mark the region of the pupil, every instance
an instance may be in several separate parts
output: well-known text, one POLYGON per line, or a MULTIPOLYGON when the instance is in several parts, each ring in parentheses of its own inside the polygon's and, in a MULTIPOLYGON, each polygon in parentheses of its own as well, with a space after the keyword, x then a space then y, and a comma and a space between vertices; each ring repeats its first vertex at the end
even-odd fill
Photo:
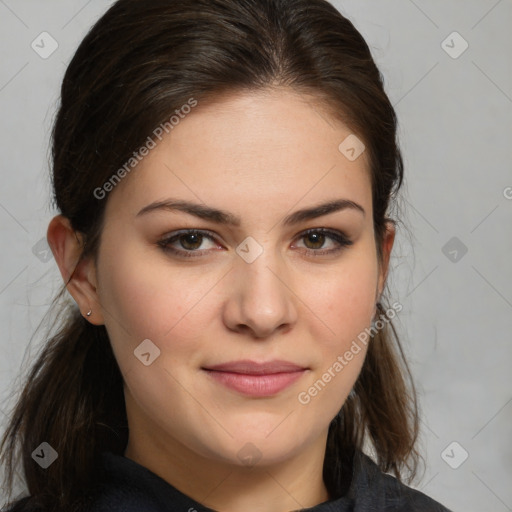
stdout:
POLYGON ((308 241, 312 241, 312 243, 315 247, 316 248, 320 247, 323 245, 324 237, 326 236, 320 233, 312 233, 308 235, 307 239, 308 241))
POLYGON ((183 236, 182 242, 182 246, 187 249, 194 249, 201 245, 201 235, 197 234, 188 234, 183 236), (191 241, 191 243, 188 242, 191 241))

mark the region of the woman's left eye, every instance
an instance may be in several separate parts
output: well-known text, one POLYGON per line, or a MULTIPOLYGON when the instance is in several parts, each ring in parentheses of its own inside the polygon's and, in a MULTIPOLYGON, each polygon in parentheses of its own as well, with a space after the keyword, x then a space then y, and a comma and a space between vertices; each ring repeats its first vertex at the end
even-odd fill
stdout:
MULTIPOLYGON (((207 249, 199 250, 205 239, 211 241, 214 247, 216 245, 214 236, 207 231, 197 230, 185 230, 175 233, 157 243, 165 252, 169 252, 179 257, 200 257, 207 249), (174 247, 177 242, 181 245, 181 249, 174 247)), ((304 239, 306 254, 315 256, 331 254, 338 252, 348 246, 354 244, 342 232, 330 230, 323 228, 314 228, 302 233, 297 238, 304 239), (324 249, 324 244, 329 238, 333 243, 334 247, 329 249, 324 249)))
POLYGON ((353 242, 344 234, 338 231, 334 231, 322 228, 313 228, 298 236, 302 239, 313 246, 313 248, 306 246, 308 255, 318 256, 332 254, 336 253, 353 244, 353 242), (330 239, 334 241, 333 248, 319 250, 325 243, 326 239, 330 239))

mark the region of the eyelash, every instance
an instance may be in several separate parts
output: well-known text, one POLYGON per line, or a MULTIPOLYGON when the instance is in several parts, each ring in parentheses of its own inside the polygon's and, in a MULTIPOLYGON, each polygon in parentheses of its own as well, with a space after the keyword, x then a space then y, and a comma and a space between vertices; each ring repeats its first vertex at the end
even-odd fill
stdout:
MULTIPOLYGON (((158 242, 158 244, 164 252, 173 254, 178 257, 182 257, 186 258, 193 257, 200 257, 203 251, 197 250, 177 250, 169 245, 184 236, 192 234, 198 234, 215 242, 215 237, 207 231, 194 229, 189 229, 180 231, 158 242)), ((331 255, 339 252, 349 246, 353 245, 353 242, 346 237, 343 233, 323 228, 312 228, 300 234, 298 238, 304 238, 313 233, 321 233, 336 241, 339 245, 336 249, 322 250, 306 249, 307 254, 314 257, 326 255, 331 255)))

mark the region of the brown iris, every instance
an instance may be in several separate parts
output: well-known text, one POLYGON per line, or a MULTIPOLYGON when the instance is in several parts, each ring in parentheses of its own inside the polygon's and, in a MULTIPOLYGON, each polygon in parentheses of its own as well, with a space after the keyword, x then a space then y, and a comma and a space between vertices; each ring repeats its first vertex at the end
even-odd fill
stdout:
POLYGON ((321 233, 310 233, 304 236, 305 245, 309 248, 312 249, 318 249, 322 247, 325 241, 325 235, 321 233), (311 241, 314 246, 315 247, 308 247, 306 241, 311 241))

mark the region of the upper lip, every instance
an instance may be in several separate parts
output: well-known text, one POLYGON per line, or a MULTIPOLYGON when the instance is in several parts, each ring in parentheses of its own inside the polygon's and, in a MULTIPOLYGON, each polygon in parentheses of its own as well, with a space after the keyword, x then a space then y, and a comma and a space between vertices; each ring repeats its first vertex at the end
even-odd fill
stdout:
POLYGON ((274 360, 266 362, 259 362, 248 360, 240 360, 204 367, 205 370, 220 371, 244 374, 262 375, 269 374, 295 372, 305 370, 306 368, 291 362, 282 360, 274 360))

